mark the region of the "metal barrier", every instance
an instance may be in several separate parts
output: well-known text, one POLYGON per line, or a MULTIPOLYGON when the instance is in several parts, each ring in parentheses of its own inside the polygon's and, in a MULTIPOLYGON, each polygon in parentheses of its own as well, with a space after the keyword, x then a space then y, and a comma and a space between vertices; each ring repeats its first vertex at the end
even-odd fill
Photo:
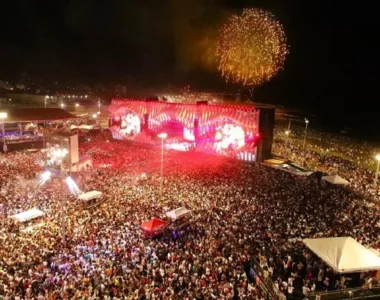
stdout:
POLYGON ((380 298, 380 285, 370 287, 372 288, 370 290, 368 287, 354 288, 344 289, 331 291, 321 292, 317 292, 309 293, 306 297, 310 300, 316 299, 316 296, 319 295, 321 300, 327 300, 331 299, 335 300, 348 299, 363 299, 380 298))
MULTIPOLYGON (((261 288, 265 295, 266 294, 269 298, 266 299, 271 299, 280 300, 280 293, 275 287, 270 277, 265 278, 263 269, 260 266, 258 262, 255 258, 252 258, 252 266, 257 277, 258 277, 262 284, 257 284, 258 287, 261 288)), ((256 277, 256 281, 257 283, 257 279, 256 277)))

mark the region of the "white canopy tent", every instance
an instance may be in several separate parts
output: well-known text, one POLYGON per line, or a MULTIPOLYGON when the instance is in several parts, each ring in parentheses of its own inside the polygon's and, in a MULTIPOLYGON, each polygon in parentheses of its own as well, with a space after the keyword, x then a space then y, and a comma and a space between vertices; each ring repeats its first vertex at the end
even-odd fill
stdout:
POLYGON ((192 211, 185 208, 181 207, 174 210, 170 211, 166 213, 166 216, 174 220, 175 220, 191 213, 191 212, 192 211))
POLYGON ((44 212, 36 208, 32 208, 32 209, 16 214, 9 217, 21 223, 27 222, 27 221, 44 216, 44 212))
POLYGON ((99 191, 94 190, 86 193, 83 193, 78 196, 78 200, 79 199, 85 202, 95 199, 99 198, 101 197, 103 193, 99 191))
POLYGON ((306 246, 326 263, 338 273, 350 273, 375 270, 380 270, 380 257, 350 237, 335 237, 333 238, 303 239, 303 241, 306 246))
POLYGON ((322 179, 323 180, 332 184, 339 185, 348 185, 349 183, 349 182, 338 175, 332 175, 328 176, 323 176, 322 179))

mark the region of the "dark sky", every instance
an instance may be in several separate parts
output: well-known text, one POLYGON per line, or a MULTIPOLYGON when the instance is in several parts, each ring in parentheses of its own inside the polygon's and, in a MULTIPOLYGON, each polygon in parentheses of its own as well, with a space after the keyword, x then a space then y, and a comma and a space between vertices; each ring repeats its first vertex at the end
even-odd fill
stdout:
POLYGON ((378 87, 379 50, 378 43, 379 21, 377 7, 363 4, 370 1, 355 2, 335 0, 306 1, 302 0, 269 0, 265 1, 245 0, 92 0, 43 1, 13 0, 2 3, 0 23, 0 78, 9 75, 14 76, 25 71, 50 78, 65 79, 77 79, 83 81, 121 82, 131 80, 147 85, 165 85, 169 83, 189 83, 198 88, 211 90, 236 88, 225 84, 210 62, 212 52, 209 48, 221 23, 230 15, 246 7, 259 7, 272 11, 285 27, 289 42, 291 53, 287 60, 285 68, 274 80, 256 90, 256 100, 315 108, 330 106, 332 111, 344 113, 371 110, 370 106, 378 101, 378 87))

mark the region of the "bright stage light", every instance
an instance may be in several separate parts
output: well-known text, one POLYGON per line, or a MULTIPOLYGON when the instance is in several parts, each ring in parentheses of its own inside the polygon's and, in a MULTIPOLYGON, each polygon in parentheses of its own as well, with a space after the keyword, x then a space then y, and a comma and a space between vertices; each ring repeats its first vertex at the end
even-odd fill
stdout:
POLYGON ((82 192, 77 185, 73 179, 69 176, 68 175, 65 180, 71 193, 76 196, 77 196, 82 193, 82 192))
POLYGON ((238 125, 228 124, 224 124, 226 125, 219 126, 215 134, 215 139, 216 143, 214 145, 215 148, 218 152, 231 147, 231 148, 236 149, 243 147, 245 144, 245 133, 242 127, 238 125))
MULTIPOLYGON (((128 114, 121 116, 121 121, 120 132, 125 135, 131 136, 137 135, 141 130, 141 124, 140 119, 136 114, 132 113, 126 113, 128 114)), ((115 119, 117 121, 118 121, 116 117, 115 119)))
POLYGON ((166 144, 165 147, 166 149, 180 151, 189 151, 191 148, 192 144, 184 142, 185 143, 174 143, 166 144))
POLYGON ((51 172, 50 171, 47 171, 43 172, 40 176, 39 185, 44 185, 46 182, 47 181, 49 180, 51 176, 51 172))
POLYGON ((188 128, 184 127, 184 138, 189 141, 195 141, 195 138, 193 130, 188 128))
POLYGON ((162 139, 166 139, 167 137, 167 133, 161 133, 157 135, 159 136, 158 137, 162 139))
POLYGON ((64 157, 68 154, 68 150, 64 148, 61 148, 57 145, 54 146, 49 148, 48 148, 47 152, 48 164, 50 166, 56 165, 57 166, 61 164, 64 157))

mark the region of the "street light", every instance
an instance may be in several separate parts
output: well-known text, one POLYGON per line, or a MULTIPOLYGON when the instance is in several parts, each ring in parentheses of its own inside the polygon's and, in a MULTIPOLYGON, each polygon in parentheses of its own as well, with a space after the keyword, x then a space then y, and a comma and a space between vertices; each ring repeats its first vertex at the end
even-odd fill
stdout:
POLYGON ((291 125, 291 119, 289 119, 288 126, 288 130, 290 133, 291 125))
POLYGON ((162 196, 163 179, 163 169, 164 151, 164 141, 167 137, 167 133, 162 133, 158 134, 158 136, 161 140, 162 141, 161 154, 161 176, 160 185, 160 193, 162 196))
POLYGON ((62 109, 65 107, 65 104, 62 102, 60 105, 62 109))
POLYGON ((286 130, 285 132, 286 138, 286 146, 288 146, 288 141, 290 133, 290 130, 286 130))
POLYGON ((3 146, 3 151, 4 153, 7 152, 7 148, 5 136, 5 119, 9 118, 8 117, 8 116, 7 112, 0 112, 0 118, 2 125, 2 130, 3 146))
MULTIPOLYGON (((64 194, 63 205, 61 206, 62 208, 61 216, 62 238, 63 245, 65 248, 66 244, 66 221, 65 223, 66 215, 66 208, 67 202, 66 204, 67 198, 64 194)), ((60 159, 61 157, 60 172, 61 170, 60 175, 61 177, 63 182, 65 181, 66 173, 63 167, 63 161, 64 157, 68 154, 68 150, 64 148, 59 153, 60 159)))
POLYGON ((379 171, 380 163, 380 154, 377 154, 375 157, 377 161, 377 167, 375 177, 374 185, 376 188, 377 184, 379 171))
POLYGON ((75 103, 75 107, 79 107, 79 103, 75 103))
POLYGON ((305 120, 305 130, 303 144, 303 150, 305 147, 307 132, 309 121, 306 117, 305 120))

